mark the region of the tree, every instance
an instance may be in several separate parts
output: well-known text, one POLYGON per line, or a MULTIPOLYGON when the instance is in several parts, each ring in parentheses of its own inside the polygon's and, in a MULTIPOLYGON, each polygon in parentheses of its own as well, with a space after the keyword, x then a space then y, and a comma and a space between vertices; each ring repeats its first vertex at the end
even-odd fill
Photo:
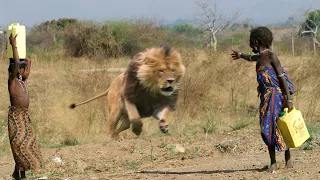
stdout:
POLYGON ((219 12, 218 11, 218 7, 216 2, 211 0, 196 0, 196 5, 201 9, 202 13, 196 15, 197 21, 200 22, 201 27, 205 30, 203 31, 208 31, 210 34, 210 48, 213 48, 215 52, 216 50, 217 52, 217 39, 216 34, 226 29, 234 20, 240 16, 240 11, 235 11, 230 19, 225 18, 223 14, 219 12))
POLYGON ((192 29, 194 29, 192 25, 188 24, 178 24, 180 25, 176 25, 172 28, 176 31, 179 32, 190 32, 194 30, 192 29))
POLYGON ((292 55, 295 56, 295 39, 296 37, 302 35, 300 34, 301 30, 301 26, 303 23, 305 19, 304 18, 307 10, 301 9, 300 8, 299 13, 298 13, 289 17, 285 24, 287 25, 285 26, 290 28, 290 32, 289 30, 288 34, 291 38, 292 51, 292 55))
MULTIPOLYGON (((320 10, 316 10, 307 14, 306 19, 304 23, 304 30, 307 31, 317 31, 318 27, 319 29, 320 23, 320 10)), ((315 33, 318 34, 320 33, 320 32, 315 33)))
POLYGON ((202 30, 199 28, 193 26, 189 24, 178 24, 180 25, 175 25, 173 28, 175 32, 184 33, 189 36, 194 36, 202 33, 202 30))
POLYGON ((319 47, 320 47, 320 43, 317 40, 317 35, 319 34, 318 30, 320 26, 320 10, 316 10, 312 12, 306 11, 306 16, 305 20, 302 25, 301 28, 300 34, 303 35, 307 35, 311 36, 313 41, 314 50, 315 56, 316 54, 316 46, 319 47))
POLYGON ((317 40, 317 35, 319 35, 319 33, 318 29, 320 25, 320 10, 316 10, 312 12, 310 12, 311 7, 308 9, 303 9, 297 10, 300 12, 295 15, 289 17, 286 23, 291 29, 292 30, 288 34, 292 36, 292 53, 294 57, 294 40, 296 36, 308 36, 312 38, 313 45, 314 49, 314 53, 316 54, 316 46, 320 47, 320 45, 318 41, 317 40))

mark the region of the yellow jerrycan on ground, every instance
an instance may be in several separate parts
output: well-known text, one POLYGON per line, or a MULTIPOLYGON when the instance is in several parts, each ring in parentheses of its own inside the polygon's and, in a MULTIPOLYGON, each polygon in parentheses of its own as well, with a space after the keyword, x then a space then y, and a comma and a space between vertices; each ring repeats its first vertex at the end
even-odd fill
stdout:
POLYGON ((6 33, 7 35, 7 57, 10 58, 8 59, 13 58, 13 54, 12 47, 10 43, 9 39, 11 32, 13 37, 16 35, 17 35, 16 41, 17 45, 18 55, 19 55, 19 59, 25 59, 26 57, 26 30, 25 26, 21 25, 18 23, 14 23, 9 26, 8 25, 8 29, 6 33))
POLYGON ((293 110, 288 113, 288 108, 284 108, 284 115, 279 118, 277 122, 277 124, 280 130, 286 144, 288 148, 295 148, 301 146, 310 136, 306 126, 304 120, 300 111, 294 108, 293 109, 293 110))

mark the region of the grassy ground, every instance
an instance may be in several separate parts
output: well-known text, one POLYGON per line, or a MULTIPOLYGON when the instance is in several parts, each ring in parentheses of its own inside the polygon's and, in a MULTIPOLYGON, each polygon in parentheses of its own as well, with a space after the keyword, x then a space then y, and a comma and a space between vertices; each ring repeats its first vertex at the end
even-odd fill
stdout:
MULTIPOLYGON (((97 68, 125 68, 131 58, 123 58, 103 60, 90 60, 86 58, 74 58, 66 57, 59 52, 33 54, 33 69, 28 83, 31 101, 30 106, 30 111, 33 128, 41 147, 46 149, 47 154, 52 151, 67 146, 80 146, 79 153, 82 146, 89 144, 98 144, 107 142, 106 129, 107 125, 106 120, 108 113, 106 109, 106 97, 73 110, 66 108, 69 104, 82 101, 102 92, 107 88, 113 78, 117 76, 119 72, 84 72, 79 70, 97 68)), ((182 140, 187 143, 186 137, 196 137, 189 143, 193 144, 198 141, 206 141, 219 135, 237 132, 249 133, 244 129, 254 129, 255 136, 259 136, 258 111, 259 100, 257 96, 256 86, 255 64, 243 61, 232 61, 228 53, 213 54, 204 51, 185 49, 179 49, 182 54, 184 63, 187 69, 182 85, 177 110, 171 117, 169 125, 170 131, 168 136, 182 140)), ((301 56, 295 57, 280 55, 279 59, 298 90, 294 97, 294 104, 297 109, 301 110, 311 133, 313 137, 302 148, 306 150, 311 150, 318 147, 320 115, 320 105, 319 96, 320 79, 317 74, 320 66, 317 62, 318 58, 312 56, 306 57, 301 56)), ((0 69, 0 96, 2 100, 0 107, 0 156, 6 157, 11 155, 7 132, 7 113, 9 102, 7 87, 7 60, 2 57, 0 69)), ((151 140, 165 137, 158 129, 156 120, 144 119, 144 128, 141 138, 151 140)), ((140 169, 146 161, 136 164, 132 161, 122 161, 121 165, 134 170, 140 169)), ((158 142, 165 153, 173 151, 175 144, 158 142)), ((223 151, 224 147, 218 143, 206 148, 204 152, 198 149, 201 156, 206 156, 207 152, 215 146, 223 151)), ((122 138, 132 138, 131 132, 124 132, 122 138)), ((194 148, 188 150, 194 153, 198 150, 194 148)), ((60 173, 51 169, 50 173, 60 173)), ((256 142, 262 143, 259 137, 256 142)), ((145 155, 144 151, 139 153, 145 155)), ((208 145, 204 142, 203 146, 208 145)), ((59 175, 50 175, 59 177, 59 175)), ((108 159, 104 160, 109 163, 108 159)))

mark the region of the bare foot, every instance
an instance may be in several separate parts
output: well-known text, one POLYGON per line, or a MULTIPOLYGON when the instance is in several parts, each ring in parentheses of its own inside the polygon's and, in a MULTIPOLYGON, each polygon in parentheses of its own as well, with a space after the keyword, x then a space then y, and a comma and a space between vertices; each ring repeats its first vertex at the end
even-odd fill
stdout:
POLYGON ((288 168, 293 168, 293 163, 291 159, 290 149, 287 149, 285 152, 285 160, 286 164, 285 167, 288 168))
POLYGON ((21 179, 19 175, 19 172, 15 171, 14 172, 12 175, 12 177, 16 180, 20 180, 21 179))
POLYGON ((22 180, 27 180, 25 173, 25 171, 20 171, 21 179, 22 180))
POLYGON ((277 164, 276 163, 272 164, 269 168, 268 166, 269 165, 267 165, 262 168, 266 170, 266 172, 274 174, 275 172, 276 174, 276 170, 279 168, 277 168, 277 164))
POLYGON ((293 163, 291 159, 287 159, 289 160, 286 160, 286 164, 285 167, 288 168, 293 168, 293 163))

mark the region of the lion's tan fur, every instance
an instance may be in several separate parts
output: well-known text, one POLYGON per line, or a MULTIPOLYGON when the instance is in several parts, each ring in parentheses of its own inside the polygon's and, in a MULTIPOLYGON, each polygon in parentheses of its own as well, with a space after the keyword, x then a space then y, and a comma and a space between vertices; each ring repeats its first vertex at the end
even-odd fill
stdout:
MULTIPOLYGON (((158 83, 164 83, 165 83, 166 79, 161 79, 160 82, 158 78, 154 75, 160 68, 166 72, 163 72, 167 74, 171 73, 166 71, 171 71, 172 69, 176 70, 175 74, 178 81, 179 81, 181 77, 184 73, 184 67, 181 63, 181 57, 179 53, 177 51, 173 50, 172 51, 168 56, 165 56, 164 49, 162 48, 151 48, 145 52, 141 53, 136 58, 138 68, 137 75, 138 78, 142 84, 150 89, 150 91, 157 93, 159 92, 158 83)), ((165 78, 168 76, 167 75, 163 77, 165 78)))
MULTIPOLYGON (((129 128, 131 123, 134 131, 138 136, 141 132, 142 123, 140 118, 148 117, 152 116, 159 120, 160 129, 164 132, 167 132, 167 120, 169 111, 173 110, 176 104, 180 81, 184 74, 185 69, 182 64, 180 54, 172 48, 164 46, 157 47, 153 47, 136 55, 130 62, 126 72, 121 74, 113 80, 107 92, 86 101, 84 102, 86 103, 108 94, 108 107, 109 113, 108 124, 109 134, 115 138, 120 132, 129 128)), ((83 102, 78 104, 74 104, 74 107, 84 104, 83 102)))

